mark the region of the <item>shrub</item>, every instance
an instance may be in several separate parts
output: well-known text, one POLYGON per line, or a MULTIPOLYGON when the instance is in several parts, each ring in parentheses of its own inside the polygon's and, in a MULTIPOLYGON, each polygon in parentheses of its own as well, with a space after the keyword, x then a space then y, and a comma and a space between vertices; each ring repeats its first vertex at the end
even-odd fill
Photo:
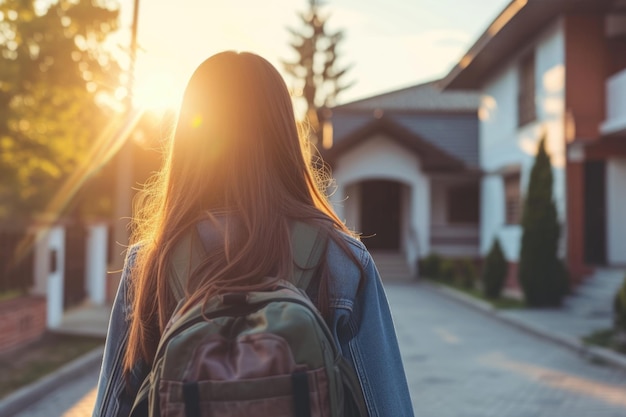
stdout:
POLYGON ((499 241, 496 237, 486 258, 482 276, 483 287, 485 296, 490 299, 495 299, 500 297, 506 279, 508 268, 508 264, 505 258, 500 245, 499 241))
POLYGON ((441 268, 442 258, 438 255, 433 253, 419 261, 419 276, 434 279, 439 278, 441 274, 441 268))
POLYGON ((626 332, 626 277, 621 287, 615 296, 613 305, 614 307, 614 326, 617 331, 626 332))
POLYGON ((456 265, 454 260, 450 259, 443 259, 440 266, 440 272, 438 278, 445 282, 452 283, 454 280, 456 273, 456 265))
POLYGON ((567 272, 557 257, 557 251, 560 232, 556 208, 553 198, 553 176, 550 158, 545 149, 545 138, 541 138, 534 164, 531 171, 529 184, 523 210, 522 225, 523 229, 519 265, 519 281, 524 292, 526 303, 532 306, 554 306, 559 304, 567 291, 567 287, 563 282, 567 277, 567 272))
POLYGON ((473 260, 470 258, 463 258, 458 262, 457 267, 457 278, 456 284, 462 287, 467 289, 471 289, 475 287, 475 283, 477 278, 477 274, 476 267, 473 260))

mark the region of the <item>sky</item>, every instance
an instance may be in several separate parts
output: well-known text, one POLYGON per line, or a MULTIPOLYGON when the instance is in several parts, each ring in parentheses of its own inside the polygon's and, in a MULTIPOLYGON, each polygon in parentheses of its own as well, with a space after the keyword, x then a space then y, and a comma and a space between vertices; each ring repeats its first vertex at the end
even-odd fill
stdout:
MULTIPOLYGON (((346 81, 355 81, 354 86, 340 95, 338 101, 343 103, 413 85, 445 76, 453 66, 510 0, 326 0, 321 12, 330 14, 328 24, 330 28, 344 30, 345 38, 340 47, 340 65, 354 65, 346 77, 346 81)), ((186 83, 193 71, 205 58, 224 50, 253 51, 269 60, 283 73, 280 62, 295 57, 289 46, 291 38, 287 28, 300 28, 297 13, 307 10, 308 0, 141 0, 139 8, 138 39, 140 48, 137 60, 135 94, 137 104, 146 107, 177 106, 186 83)), ((121 29, 116 40, 120 44, 129 43, 134 0, 119 0, 121 9, 121 29)))

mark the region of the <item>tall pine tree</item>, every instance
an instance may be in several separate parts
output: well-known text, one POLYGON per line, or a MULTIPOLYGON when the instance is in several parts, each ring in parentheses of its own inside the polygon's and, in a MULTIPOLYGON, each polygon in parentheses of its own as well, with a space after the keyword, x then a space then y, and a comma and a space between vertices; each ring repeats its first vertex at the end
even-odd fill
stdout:
POLYGON ((567 277, 562 262, 558 259, 557 254, 560 231, 556 207, 553 198, 553 176, 550 158, 545 148, 545 136, 539 143, 537 154, 531 172, 527 193, 524 204, 522 223, 523 230, 519 266, 519 281, 523 289, 527 304, 531 306, 554 306, 560 303, 567 290, 567 277))
POLYGON ((321 130, 327 117, 325 109, 335 104, 338 95, 345 90, 352 86, 352 83, 344 83, 345 76, 351 66, 340 66, 338 62, 338 47, 344 37, 343 31, 329 31, 327 23, 330 15, 323 15, 320 10, 322 6, 321 0, 309 0, 307 12, 298 13, 302 26, 299 30, 288 28, 293 37, 291 45, 297 57, 295 61, 283 60, 284 69, 294 80, 293 90, 300 92, 305 105, 305 113, 311 128, 311 140, 316 144, 321 136, 321 130))

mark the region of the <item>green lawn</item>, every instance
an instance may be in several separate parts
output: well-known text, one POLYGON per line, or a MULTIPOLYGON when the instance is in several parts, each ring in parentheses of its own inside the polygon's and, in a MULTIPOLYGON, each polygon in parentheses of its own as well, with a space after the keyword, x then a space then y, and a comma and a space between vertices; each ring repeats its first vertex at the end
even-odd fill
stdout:
POLYGON ((616 339, 616 333, 614 329, 608 329, 596 332, 582 339, 587 345, 594 345, 614 350, 614 351, 626 354, 626 344, 622 343, 618 343, 616 339))
POLYGON ((103 344, 104 338, 64 335, 48 333, 40 340, 17 350, 0 356, 0 399, 23 386, 27 385, 56 370, 75 359, 103 344))

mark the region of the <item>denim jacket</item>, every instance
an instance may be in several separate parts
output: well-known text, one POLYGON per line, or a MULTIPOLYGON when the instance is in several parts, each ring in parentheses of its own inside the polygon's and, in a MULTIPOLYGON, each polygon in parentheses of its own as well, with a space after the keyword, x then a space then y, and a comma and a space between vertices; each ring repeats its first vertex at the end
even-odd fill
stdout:
MULTIPOLYGON (((361 264, 365 273, 363 282, 359 288, 360 270, 335 242, 329 240, 326 252, 326 261, 333 284, 330 290, 331 320, 329 324, 342 355, 353 365, 361 385, 369 414, 373 417, 414 417, 412 405, 392 319, 386 297, 378 271, 369 253, 361 242, 344 235, 345 241, 361 264)), ((150 367, 139 365, 134 368, 129 383, 131 387, 127 389, 122 370, 122 362, 128 338, 128 313, 127 290, 129 275, 136 253, 135 248, 130 248, 111 315, 93 417, 128 417, 134 399, 128 392, 136 392, 150 367)))

